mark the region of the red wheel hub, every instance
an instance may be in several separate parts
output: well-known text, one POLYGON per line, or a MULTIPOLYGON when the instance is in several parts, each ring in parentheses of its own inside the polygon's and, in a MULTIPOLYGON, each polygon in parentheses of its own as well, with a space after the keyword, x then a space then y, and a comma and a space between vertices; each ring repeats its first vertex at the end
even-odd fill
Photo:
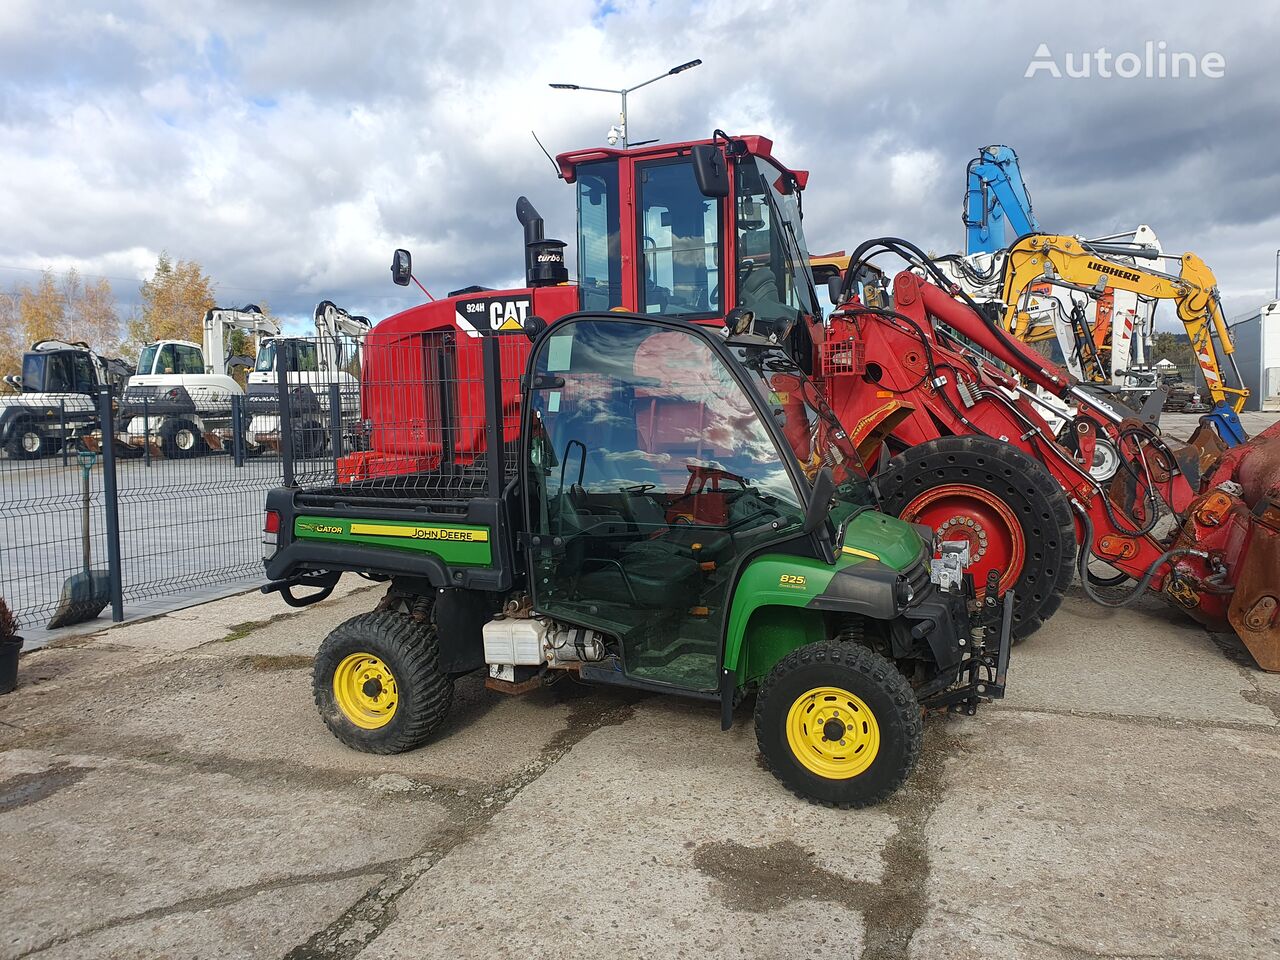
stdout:
POLYGON ((968 542, 971 560, 968 571, 973 574, 976 587, 981 590, 991 569, 1000 572, 999 589, 1002 594, 1018 580, 1025 560, 1025 543, 1021 527, 1014 512, 1001 499, 985 489, 965 484, 944 484, 922 493, 909 502, 900 513, 901 519, 930 526, 943 542, 968 542))

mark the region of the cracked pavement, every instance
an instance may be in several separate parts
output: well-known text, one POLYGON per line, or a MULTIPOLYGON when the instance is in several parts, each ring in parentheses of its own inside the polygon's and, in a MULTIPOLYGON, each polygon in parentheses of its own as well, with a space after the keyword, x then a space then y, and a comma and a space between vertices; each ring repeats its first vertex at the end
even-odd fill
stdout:
POLYGON ((377 592, 355 581, 326 602, 299 612, 252 594, 66 642, 23 657, 19 690, 0 699, 0 958, 748 957, 1015 958, 1050 960, 1103 957, 1273 958, 1280 954, 1275 865, 1280 862, 1280 677, 1259 673, 1233 639, 1212 636, 1153 599, 1123 611, 1100 610, 1074 590, 1053 620, 1014 653, 1007 699, 970 718, 928 719, 923 760, 907 787, 878 809, 842 812, 810 806, 788 794, 759 763, 747 707, 725 734, 711 705, 562 682, 516 700, 485 692, 477 678, 461 679, 451 719, 431 744, 410 754, 385 758, 349 752, 327 734, 311 703, 308 659, 329 628, 376 603, 377 592))

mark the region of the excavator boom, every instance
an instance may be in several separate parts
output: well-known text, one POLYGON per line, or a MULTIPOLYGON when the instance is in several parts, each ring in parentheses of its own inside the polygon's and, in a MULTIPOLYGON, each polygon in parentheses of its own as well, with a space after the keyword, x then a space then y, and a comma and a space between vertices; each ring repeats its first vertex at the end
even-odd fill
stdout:
MULTIPOLYGON (((1240 412, 1249 393, 1234 365, 1232 340, 1227 330, 1214 275, 1201 258, 1191 253, 1181 255, 1179 276, 1164 273, 1136 262, 1125 262, 1119 258, 1159 256, 1132 244, 1112 244, 1087 241, 1071 236, 1036 234, 1020 238, 1005 254, 1000 299, 1004 305, 1003 327, 1022 340, 1033 341, 1044 337, 1044 328, 1029 324, 1025 304, 1028 297, 1047 286, 1064 288, 1098 299, 1109 290, 1127 291, 1147 301, 1171 301, 1184 325, 1208 391, 1219 411, 1240 412), (1222 357, 1229 361, 1233 375, 1233 384, 1223 380, 1222 357)), ((1236 419, 1225 416, 1229 443, 1243 438, 1236 419)))

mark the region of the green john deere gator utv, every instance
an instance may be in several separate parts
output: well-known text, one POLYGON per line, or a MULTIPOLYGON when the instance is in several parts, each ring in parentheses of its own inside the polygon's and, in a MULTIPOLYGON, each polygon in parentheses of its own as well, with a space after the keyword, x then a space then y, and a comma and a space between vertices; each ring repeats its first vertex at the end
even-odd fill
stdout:
POLYGON ((266 587, 298 605, 326 595, 343 571, 389 582, 388 593, 377 609, 335 627, 314 660, 314 694, 323 720, 341 741, 361 751, 392 753, 419 747, 446 721, 456 677, 484 669, 489 688, 522 693, 565 671, 585 681, 680 695, 717 703, 725 730, 743 698, 753 693, 758 747, 779 781, 811 801, 848 808, 878 802, 905 781, 919 756, 926 708, 972 713, 980 701, 1004 696, 1012 594, 997 602, 993 584, 977 590, 960 575, 930 578, 931 533, 879 512, 874 485, 808 378, 771 338, 754 333, 749 314, 733 333, 672 319, 616 312, 585 313, 474 338, 443 331, 366 338, 365 407, 376 406, 380 387, 404 409, 375 417, 363 461, 384 464, 376 471, 339 469, 340 482, 275 488, 266 498, 266 587), (294 597, 293 589, 319 587, 311 597, 294 597))

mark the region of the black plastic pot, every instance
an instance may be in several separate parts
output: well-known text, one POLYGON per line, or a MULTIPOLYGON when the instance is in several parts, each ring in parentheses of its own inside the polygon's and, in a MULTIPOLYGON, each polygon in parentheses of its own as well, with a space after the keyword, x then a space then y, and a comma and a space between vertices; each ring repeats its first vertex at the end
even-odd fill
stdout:
POLYGON ((19 637, 14 637, 0 641, 0 695, 9 693, 16 687, 19 655, 23 645, 23 639, 19 637))

